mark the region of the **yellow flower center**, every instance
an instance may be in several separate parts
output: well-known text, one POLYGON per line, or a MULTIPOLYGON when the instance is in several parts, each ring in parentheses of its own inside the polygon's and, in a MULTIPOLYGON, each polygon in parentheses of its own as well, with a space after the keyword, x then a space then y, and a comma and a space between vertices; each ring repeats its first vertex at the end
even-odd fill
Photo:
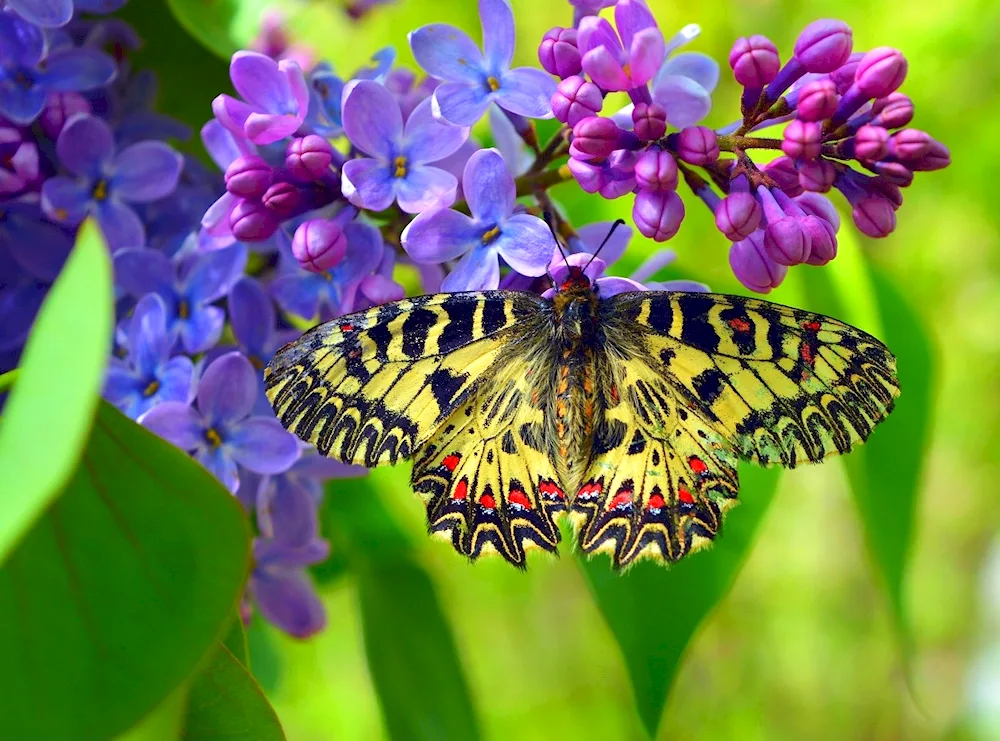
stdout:
POLYGON ((625 63, 622 68, 625 75, 628 79, 631 79, 631 73, 630 64, 626 63, 625 63))
POLYGON ((397 178, 402 178, 406 176, 407 172, 407 160, 405 156, 400 155, 395 158, 394 163, 395 170, 393 175, 397 178))
POLYGON ((106 181, 102 179, 103 180, 98 181, 93 190, 92 195, 95 200, 102 201, 106 199, 108 194, 106 181))
POLYGON ((488 86, 493 93, 498 90, 500 86, 499 82, 494 76, 489 76, 486 81, 488 86))
POLYGON ((219 447, 222 442, 221 438, 217 431, 213 428, 208 428, 205 433, 205 438, 212 447, 219 447))
POLYGON ((488 244, 495 240, 499 236, 501 232, 499 227, 496 226, 486 232, 482 236, 482 240, 483 244, 488 244))
POLYGON ((143 392, 144 396, 148 398, 154 395, 160 388, 160 383, 156 380, 152 380, 148 385, 143 392))
POLYGON ((183 320, 188 319, 190 314, 189 303, 185 300, 181 300, 178 304, 177 311, 178 317, 183 320))

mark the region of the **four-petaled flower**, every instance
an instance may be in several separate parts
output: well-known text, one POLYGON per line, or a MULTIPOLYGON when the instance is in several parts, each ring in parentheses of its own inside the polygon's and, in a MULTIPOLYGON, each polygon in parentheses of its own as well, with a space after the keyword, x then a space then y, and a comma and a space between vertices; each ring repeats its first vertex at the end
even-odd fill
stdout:
POLYGON ((666 52, 664 39, 649 9, 642 0, 620 0, 615 7, 615 17, 618 33, 607 20, 598 16, 588 16, 582 19, 579 26, 578 44, 582 58, 583 69, 599 87, 609 91, 624 91, 644 86, 653 78, 663 62, 666 52))
POLYGON ((483 149, 471 155, 463 174, 463 188, 472 216, 448 208, 426 211, 417 216, 403 231, 401 241, 410 258, 419 263, 438 263, 461 258, 443 282, 440 289, 447 291, 494 289, 498 287, 500 277, 499 256, 517 272, 527 276, 543 275, 556 247, 550 228, 540 219, 525 213, 514 214, 516 194, 514 181, 497 149, 483 149))
POLYGON ((296 62, 289 60, 276 61, 258 52, 240 51, 233 55, 230 67, 231 80, 242 101, 227 95, 220 95, 213 102, 213 114, 229 130, 259 145, 270 144, 292 135, 304 122, 309 105, 309 93, 303 71, 296 62))
POLYGON ((416 62, 429 74, 444 81, 433 93, 434 114, 456 125, 470 126, 479 120, 492 102, 513 113, 532 118, 550 118, 552 114, 550 100, 556 89, 554 80, 542 70, 525 67, 510 69, 515 43, 515 31, 513 13, 507 0, 479 0, 479 13, 482 26, 485 57, 474 42, 464 31, 447 24, 429 24, 410 33, 409 40, 416 62))
POLYGON ((141 424, 180 448, 189 452, 210 471, 231 491, 236 492, 239 486, 237 463, 259 474, 278 474, 290 468, 301 454, 297 439, 285 430, 275 416, 251 415, 258 396, 258 374, 247 359, 238 352, 231 352, 217 359, 208 366, 198 384, 196 408, 184 402, 165 402, 154 407, 138 419, 141 424))

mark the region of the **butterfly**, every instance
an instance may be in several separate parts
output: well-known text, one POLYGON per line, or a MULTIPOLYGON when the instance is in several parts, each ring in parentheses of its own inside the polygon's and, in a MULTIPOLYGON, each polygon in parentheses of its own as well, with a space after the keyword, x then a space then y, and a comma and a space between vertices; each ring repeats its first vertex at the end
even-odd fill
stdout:
POLYGON ((893 354, 879 340, 836 319, 756 299, 695 292, 638 291, 603 297, 579 267, 572 267, 551 301, 531 293, 499 290, 427 295, 399 300, 323 323, 281 349, 265 369, 266 393, 282 425, 329 457, 373 468, 412 459, 412 487, 425 501, 429 528, 471 559, 491 552, 522 568, 531 548, 554 552, 561 537, 558 518, 570 516, 582 552, 608 552, 616 569, 646 557, 672 563, 712 542, 738 493, 737 461, 790 467, 844 453, 865 439, 892 409, 899 390, 893 354))

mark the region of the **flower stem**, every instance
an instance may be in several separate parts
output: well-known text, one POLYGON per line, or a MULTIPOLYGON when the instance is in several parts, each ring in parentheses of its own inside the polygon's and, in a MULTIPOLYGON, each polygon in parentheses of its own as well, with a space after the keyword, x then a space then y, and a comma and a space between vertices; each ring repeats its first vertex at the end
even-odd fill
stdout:
POLYGON ((555 169, 535 173, 529 172, 515 180, 517 197, 529 195, 539 190, 546 190, 556 185, 569 180, 573 177, 568 165, 563 165, 555 169))
POLYGON ((535 160, 529 169, 527 174, 532 174, 540 172, 555 158, 562 145, 565 143, 566 135, 569 130, 564 124, 551 138, 537 155, 535 160))
POLYGON ((0 393, 10 388, 15 382, 20 370, 16 368, 0 375, 0 393))
POLYGON ((739 150, 756 149, 763 149, 780 150, 782 145, 782 139, 751 137, 733 134, 735 135, 718 136, 717 140, 720 151, 734 152, 739 150))

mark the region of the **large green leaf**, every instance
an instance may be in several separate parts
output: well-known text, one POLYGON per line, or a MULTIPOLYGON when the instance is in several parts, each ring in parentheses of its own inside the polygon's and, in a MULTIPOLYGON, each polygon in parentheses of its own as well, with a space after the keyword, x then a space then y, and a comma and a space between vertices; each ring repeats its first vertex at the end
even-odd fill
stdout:
POLYGON ((225 59, 246 44, 252 36, 264 8, 271 4, 271 0, 167 0, 166 4, 183 27, 196 39, 208 49, 225 59))
POLYGON ((755 532, 774 494, 781 472, 740 465, 740 505, 727 515, 723 528, 710 551, 695 554, 667 568, 659 564, 642 561, 623 574, 614 574, 606 557, 581 560, 582 567, 600 608, 623 654, 640 716, 651 737, 655 736, 673 682, 685 651, 696 631, 729 590, 751 547, 755 532))
POLYGON ((0 436, 0 563, 73 475, 91 427, 109 353, 114 316, 109 253, 97 225, 88 220, 81 228, 74 249, 41 309, 21 359, 17 382, 5 406, 0 436))
POLYGON ((235 612, 249 562, 249 532, 241 506, 204 469, 180 451, 101 402, 82 461, 66 488, 0 569, 0 707, 4 738, 85 741, 111 738, 143 718, 194 670, 221 637, 227 621, 235 612))
POLYGON ((442 610, 429 575, 412 557, 411 546, 381 503, 370 478, 336 481, 329 485, 324 517, 335 544, 345 551, 358 590, 368 663, 390 735, 394 741, 452 739, 475 741, 479 736, 478 724, 450 626, 442 610))

